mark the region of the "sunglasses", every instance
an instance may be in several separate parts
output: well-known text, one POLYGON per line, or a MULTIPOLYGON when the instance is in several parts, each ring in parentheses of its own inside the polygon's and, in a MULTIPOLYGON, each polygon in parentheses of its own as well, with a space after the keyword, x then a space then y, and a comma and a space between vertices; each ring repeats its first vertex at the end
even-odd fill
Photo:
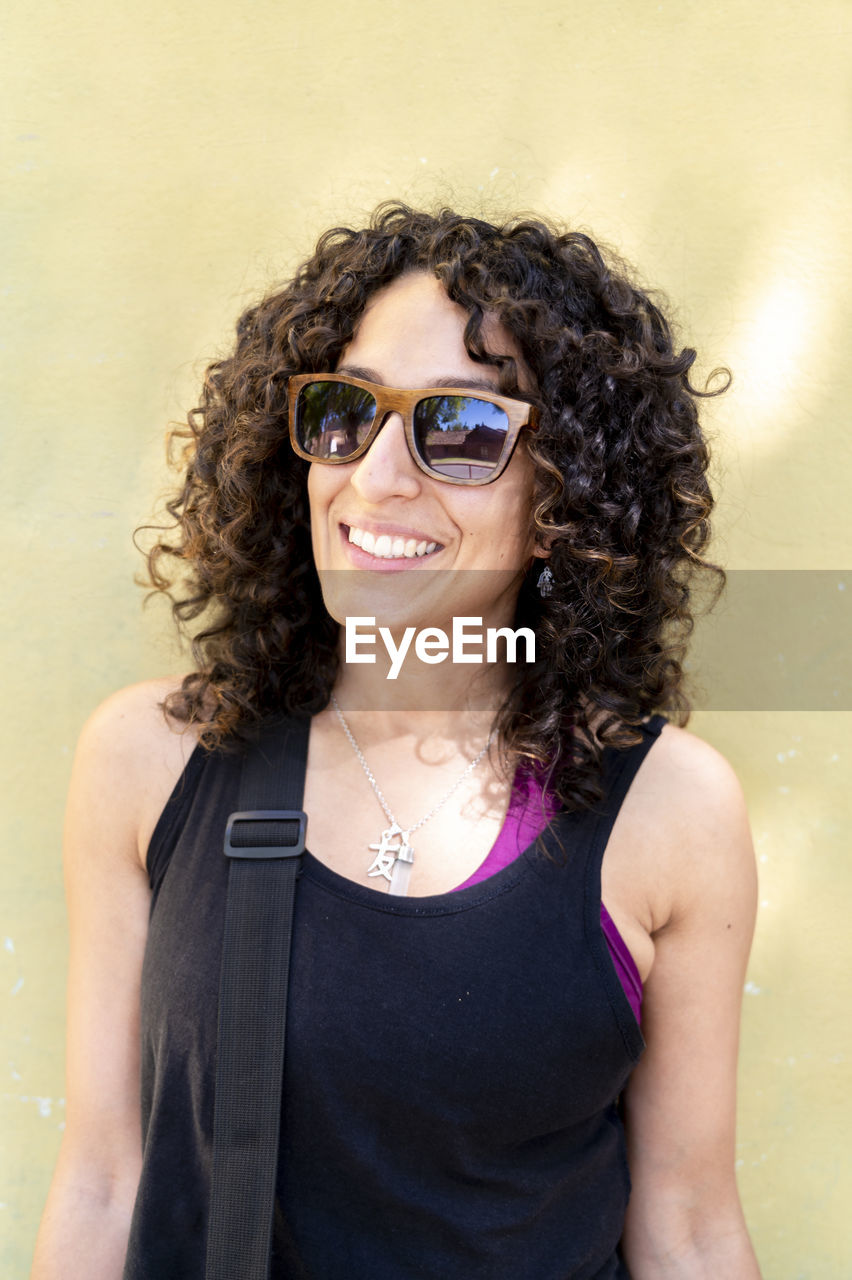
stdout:
POLYGON ((450 387, 446 389, 397 389, 340 374, 303 374, 290 377, 288 389, 290 437, 295 452, 306 460, 333 464, 353 462, 365 454, 390 413, 395 412, 402 416, 408 449, 416 465, 428 476, 456 485, 485 485, 497 479, 508 463, 522 428, 537 429, 538 418, 535 406, 503 396, 450 387))

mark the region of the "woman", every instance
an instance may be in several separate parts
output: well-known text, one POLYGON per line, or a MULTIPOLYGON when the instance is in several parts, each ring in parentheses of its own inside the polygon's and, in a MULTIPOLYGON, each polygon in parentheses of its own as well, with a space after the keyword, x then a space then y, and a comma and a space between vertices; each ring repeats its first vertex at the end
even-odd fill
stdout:
POLYGON ((203 617, 192 675, 133 687, 110 698, 84 729, 67 809, 67 876, 72 929, 67 1128, 38 1243, 34 1277, 67 1276, 69 1256, 91 1277, 203 1275, 209 1194, 218 983, 227 876, 221 832, 239 800, 240 745, 260 751, 281 714, 311 718, 304 795, 308 841, 296 897, 272 1275, 323 1277, 650 1277, 759 1276, 734 1185, 734 1096, 740 996, 755 912, 754 860, 740 785, 719 753, 687 731, 681 667, 694 573, 723 575, 703 559, 712 504, 687 350, 677 353, 661 312, 590 239, 523 220, 501 228, 445 211, 434 217, 389 204, 362 231, 329 231, 292 282, 241 317, 234 354, 211 367, 189 428, 185 485, 171 507, 177 528, 150 552, 154 585, 170 588, 169 556, 179 557, 178 618, 203 617), (498 647, 483 664, 439 654, 458 620, 535 634, 535 655, 498 647), (354 619, 362 640, 345 648, 354 619))

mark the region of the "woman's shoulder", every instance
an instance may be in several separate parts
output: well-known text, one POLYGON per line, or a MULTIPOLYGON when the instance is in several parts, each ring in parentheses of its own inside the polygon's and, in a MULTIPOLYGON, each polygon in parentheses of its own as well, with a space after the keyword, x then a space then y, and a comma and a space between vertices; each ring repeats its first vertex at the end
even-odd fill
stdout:
POLYGON ((165 708, 166 699, 180 688, 182 676, 169 676, 147 680, 124 687, 114 692, 95 708, 84 724, 80 734, 78 751, 98 757, 104 768, 123 773, 141 766, 147 770, 154 761, 185 761, 198 741, 193 726, 185 724, 169 714, 165 708))
POLYGON ((648 776, 654 785, 665 792, 668 808, 677 816, 709 817, 711 813, 721 810, 728 812, 739 809, 744 803, 743 791, 735 770, 725 755, 709 742, 692 732, 667 721, 661 727, 657 742, 648 757, 648 776))
POLYGON ((108 696, 89 716, 80 734, 75 760, 75 773, 98 791, 104 805, 121 809, 127 822, 133 826, 138 857, 143 866, 150 837, 159 816, 197 743, 195 728, 169 715, 164 704, 169 695, 179 689, 183 677, 169 676, 144 681, 120 689, 108 696))
POLYGON ((179 689, 185 676, 169 675, 145 680, 122 687, 109 694, 90 714, 84 726, 84 732, 97 736, 112 731, 131 732, 134 738, 145 732, 157 734, 164 730, 170 734, 180 734, 186 727, 166 714, 164 707, 165 700, 179 689))
POLYGON ((637 798, 639 823, 648 832, 656 865, 665 869, 676 900, 698 900, 703 893, 713 895, 723 882, 729 890, 737 885, 744 888, 753 882, 755 861, 745 796, 736 771, 726 756, 708 741, 685 729, 666 721, 640 772, 642 782, 637 798))
POLYGON ((660 824, 675 824, 691 817, 700 820, 719 810, 732 814, 744 808, 743 791, 734 768, 722 753, 708 741, 660 716, 649 716, 644 723, 644 733, 651 738, 651 749, 646 751, 635 783, 631 788, 631 801, 641 800, 648 816, 654 814, 660 824))

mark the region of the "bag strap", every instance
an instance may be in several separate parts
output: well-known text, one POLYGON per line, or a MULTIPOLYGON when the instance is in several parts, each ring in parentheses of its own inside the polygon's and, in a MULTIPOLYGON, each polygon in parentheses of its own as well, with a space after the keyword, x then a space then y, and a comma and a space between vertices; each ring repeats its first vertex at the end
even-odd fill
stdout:
POLYGON ((243 759, 238 810, 228 817, 224 854, 230 859, 220 979, 211 1190, 205 1280, 268 1280, 280 1131, 289 961, 296 882, 305 845, 307 815, 302 811, 310 719, 284 721, 243 759))

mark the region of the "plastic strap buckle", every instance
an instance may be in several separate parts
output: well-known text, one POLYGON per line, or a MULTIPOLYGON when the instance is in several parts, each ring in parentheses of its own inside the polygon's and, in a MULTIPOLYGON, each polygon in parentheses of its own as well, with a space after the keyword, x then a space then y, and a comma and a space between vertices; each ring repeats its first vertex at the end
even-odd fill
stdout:
POLYGON ((224 845, 225 856, 250 859, 256 858, 267 859, 297 857, 305 851, 307 814, 300 810, 256 810, 234 812, 229 817, 227 822, 224 845), (233 845, 234 827, 242 823, 269 823, 282 821, 298 822, 299 826, 295 844, 253 845, 249 846, 233 845))

